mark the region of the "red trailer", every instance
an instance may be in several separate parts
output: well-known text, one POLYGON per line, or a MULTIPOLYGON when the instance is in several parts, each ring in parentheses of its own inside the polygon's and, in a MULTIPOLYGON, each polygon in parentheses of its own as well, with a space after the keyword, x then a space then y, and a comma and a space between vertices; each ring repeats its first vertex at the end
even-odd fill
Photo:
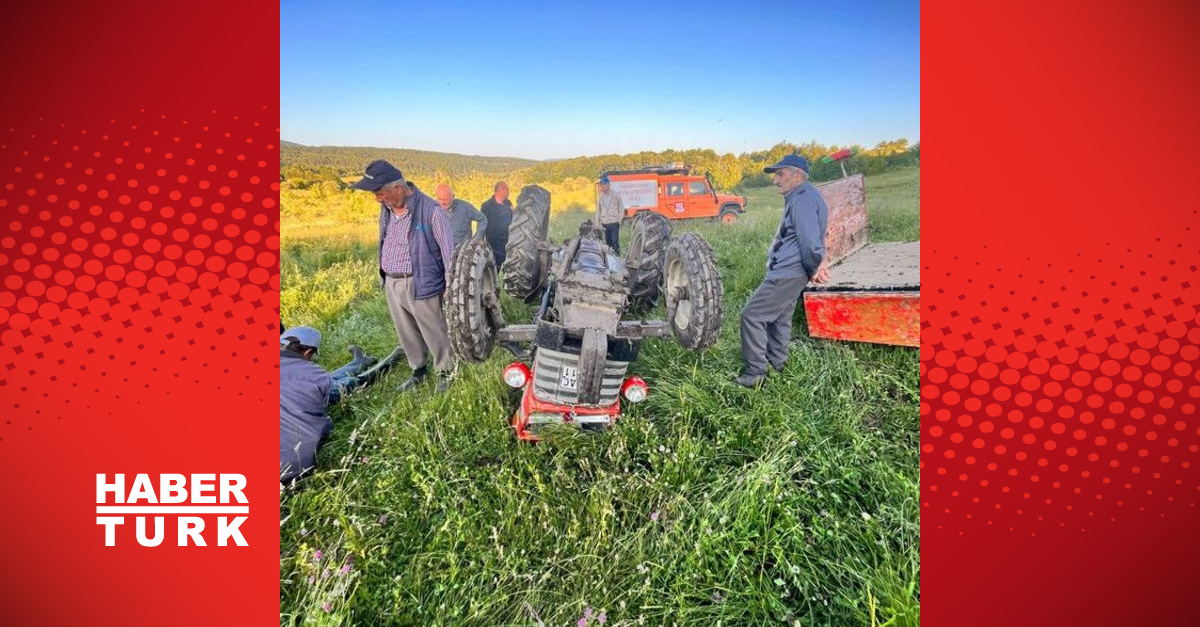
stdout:
POLYGON ((860 174, 815 186, 826 200, 829 209, 826 253, 830 261, 831 281, 823 285, 810 287, 805 293, 804 302, 809 333, 814 337, 917 347, 919 343, 920 321, 920 241, 869 244, 864 179, 860 174))

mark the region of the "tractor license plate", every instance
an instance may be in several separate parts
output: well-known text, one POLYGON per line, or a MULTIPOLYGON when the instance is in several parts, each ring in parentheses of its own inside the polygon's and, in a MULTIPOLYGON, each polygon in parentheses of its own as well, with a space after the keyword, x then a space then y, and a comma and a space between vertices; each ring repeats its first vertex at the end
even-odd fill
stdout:
POLYGON ((578 375, 578 371, 576 367, 568 366, 564 365, 561 370, 560 379, 560 388, 572 390, 577 390, 578 375))

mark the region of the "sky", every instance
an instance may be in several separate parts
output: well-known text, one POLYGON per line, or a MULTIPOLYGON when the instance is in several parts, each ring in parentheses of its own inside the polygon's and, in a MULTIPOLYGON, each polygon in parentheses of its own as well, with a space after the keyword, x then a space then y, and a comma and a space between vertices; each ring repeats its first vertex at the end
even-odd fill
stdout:
POLYGON ((867 146, 902 137, 915 144, 920 138, 920 2, 783 1, 595 2, 318 2, 281 0, 281 138, 309 145, 371 146, 538 159, 710 147, 719 153, 763 150, 781 141, 867 146))

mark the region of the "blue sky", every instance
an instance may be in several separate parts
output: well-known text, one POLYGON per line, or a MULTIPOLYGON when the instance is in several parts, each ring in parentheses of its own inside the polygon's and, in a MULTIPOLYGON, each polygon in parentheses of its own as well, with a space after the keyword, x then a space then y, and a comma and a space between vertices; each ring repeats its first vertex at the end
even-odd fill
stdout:
POLYGON ((765 149, 780 141, 870 145, 903 136, 916 143, 920 136, 920 11, 918 2, 715 2, 645 3, 353 2, 331 3, 281 1, 281 135, 285 139, 311 145, 377 146, 541 159, 665 149, 712 148, 722 153, 765 149))

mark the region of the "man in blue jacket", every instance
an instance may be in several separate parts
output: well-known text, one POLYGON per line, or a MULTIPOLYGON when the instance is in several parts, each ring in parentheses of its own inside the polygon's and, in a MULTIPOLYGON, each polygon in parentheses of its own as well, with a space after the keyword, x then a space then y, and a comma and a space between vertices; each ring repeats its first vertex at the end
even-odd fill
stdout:
POLYGON ((754 388, 766 378, 768 362, 774 369, 781 371, 787 358, 792 328, 792 320, 797 302, 810 279, 817 283, 828 281, 828 271, 824 265, 828 209, 819 192, 808 181, 809 163, 800 155, 787 155, 778 163, 763 170, 773 175, 775 184, 785 198, 785 207, 779 228, 768 252, 766 277, 749 300, 742 312, 741 331, 743 371, 734 381, 745 387, 754 388))
POLYGON ((317 450, 332 428, 332 421, 326 413, 327 406, 336 403, 354 390, 370 383, 381 374, 387 371, 399 357, 399 348, 381 363, 364 354, 359 347, 351 345, 352 361, 330 374, 313 361, 318 354, 321 341, 321 332, 311 327, 301 326, 284 331, 280 339, 280 482, 298 478, 315 466, 317 450))
POLYGON ((455 366, 443 311, 442 297, 449 280, 454 250, 451 227, 448 217, 435 201, 405 180, 400 170, 385 160, 375 160, 368 165, 361 180, 353 184, 354 188, 372 192, 380 205, 378 249, 378 269, 392 319, 413 375, 398 387, 400 391, 411 390, 429 375, 426 352, 431 353, 438 378, 436 389, 440 393, 448 388, 455 366))

